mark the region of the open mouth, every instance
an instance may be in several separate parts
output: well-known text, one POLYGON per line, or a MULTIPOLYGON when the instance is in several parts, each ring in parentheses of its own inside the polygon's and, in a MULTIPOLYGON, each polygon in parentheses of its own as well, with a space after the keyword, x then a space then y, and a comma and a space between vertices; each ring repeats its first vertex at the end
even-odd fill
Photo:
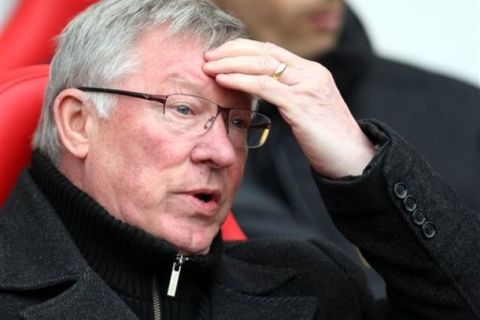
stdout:
POLYGON ((198 190, 198 191, 192 193, 193 196, 204 203, 211 203, 213 202, 218 203, 220 200, 221 195, 219 191, 211 190, 198 190))
POLYGON ((214 199, 213 194, 203 193, 198 193, 194 195, 194 196, 200 200, 206 203, 207 202, 212 201, 214 199))
POLYGON ((196 189, 188 192, 189 199, 194 201, 191 202, 195 211, 199 213, 206 214, 210 216, 216 213, 218 209, 221 205, 221 194, 220 189, 196 189))

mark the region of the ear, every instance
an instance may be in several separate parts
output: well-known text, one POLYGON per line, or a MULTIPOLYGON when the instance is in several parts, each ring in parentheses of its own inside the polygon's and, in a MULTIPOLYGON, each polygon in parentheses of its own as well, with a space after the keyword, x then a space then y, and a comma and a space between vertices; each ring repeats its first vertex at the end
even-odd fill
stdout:
POLYGON ((96 121, 96 114, 89 105, 83 93, 77 89, 65 89, 57 97, 54 104, 53 110, 59 138, 61 143, 65 149, 78 158, 83 159, 87 156, 96 121))

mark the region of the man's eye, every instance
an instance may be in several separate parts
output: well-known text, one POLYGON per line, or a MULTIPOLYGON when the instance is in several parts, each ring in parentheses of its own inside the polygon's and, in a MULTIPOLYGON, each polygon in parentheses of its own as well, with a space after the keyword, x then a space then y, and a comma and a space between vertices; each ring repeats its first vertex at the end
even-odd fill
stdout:
POLYGON ((241 118, 235 118, 231 120, 230 124, 236 128, 241 129, 246 129, 248 126, 248 122, 245 120, 241 118))
POLYGON ((182 115, 192 115, 193 113, 192 109, 189 106, 185 104, 179 104, 174 107, 174 110, 178 113, 182 115))

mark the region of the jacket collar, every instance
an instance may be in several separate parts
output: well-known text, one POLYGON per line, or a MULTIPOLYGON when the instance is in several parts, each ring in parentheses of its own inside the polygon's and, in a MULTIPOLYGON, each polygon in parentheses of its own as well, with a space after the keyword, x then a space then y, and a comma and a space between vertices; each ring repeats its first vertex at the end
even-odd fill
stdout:
MULTIPOLYGON (((135 315, 128 307, 88 265, 76 247, 62 223, 28 174, 24 173, 4 208, 4 215, 0 221, 0 289, 15 291, 44 290, 50 292, 50 296, 43 302, 23 310, 21 315, 26 319, 49 319, 60 317, 70 319, 100 318, 105 319, 136 319, 135 315)), ((211 294, 211 319, 261 319, 265 320, 312 319, 315 312, 317 299, 313 297, 298 296, 282 297, 269 297, 268 294, 294 280, 298 276, 293 270, 261 266, 241 261, 229 256, 223 256, 211 294)))
POLYGON ((127 306, 89 267, 74 244, 67 231, 29 175, 24 171, 17 185, 3 209, 0 225, 0 289, 26 292, 33 290, 38 293, 45 289, 46 301, 24 309, 21 313, 24 319, 51 319, 55 318, 76 319, 94 318, 111 319, 136 319, 134 315, 127 306))
POLYGON ((28 173, 24 172, 20 178, 18 183, 5 205, 0 222, 0 248, 4 255, 0 261, 0 288, 16 288, 20 289, 45 287, 75 280, 81 276, 87 266, 63 225, 37 187, 28 173))
POLYGON ((363 25, 353 11, 347 5, 346 9, 343 28, 338 44, 333 51, 316 59, 330 70, 340 91, 350 108, 352 108, 352 102, 358 93, 359 85, 364 77, 370 73, 372 63, 376 58, 373 49, 363 25))

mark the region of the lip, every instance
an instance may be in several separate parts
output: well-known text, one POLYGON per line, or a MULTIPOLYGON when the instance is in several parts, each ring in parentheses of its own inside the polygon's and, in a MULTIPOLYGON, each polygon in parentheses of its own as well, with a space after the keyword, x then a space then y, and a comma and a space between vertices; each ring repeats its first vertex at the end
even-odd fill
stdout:
POLYGON ((184 193, 183 194, 190 205, 191 204, 194 208, 195 212, 207 216, 212 216, 216 214, 220 206, 221 194, 220 190, 216 189, 203 189, 198 189, 190 190, 184 193))

